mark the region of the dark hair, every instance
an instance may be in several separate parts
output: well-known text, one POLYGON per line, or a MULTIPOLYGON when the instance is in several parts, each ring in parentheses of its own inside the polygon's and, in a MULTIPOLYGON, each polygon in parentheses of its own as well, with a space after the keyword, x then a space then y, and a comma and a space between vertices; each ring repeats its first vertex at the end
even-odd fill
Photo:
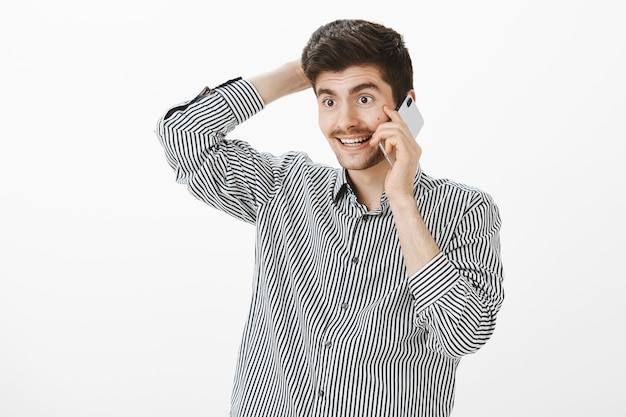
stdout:
POLYGON ((311 36, 303 50, 301 58, 301 64, 305 74, 315 89, 315 82, 320 73, 328 71, 335 72, 357 65, 375 65, 381 72, 382 79, 391 85, 396 104, 400 104, 409 90, 413 88, 413 72, 411 58, 401 35, 395 31, 380 24, 362 20, 339 19, 326 24, 318 28, 311 36))

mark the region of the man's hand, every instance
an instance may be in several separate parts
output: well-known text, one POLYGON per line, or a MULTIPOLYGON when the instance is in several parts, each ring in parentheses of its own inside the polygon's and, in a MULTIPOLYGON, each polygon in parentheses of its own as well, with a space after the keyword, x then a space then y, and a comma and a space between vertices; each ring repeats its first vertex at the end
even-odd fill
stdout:
POLYGON ((289 62, 277 68, 266 73, 249 78, 249 80, 258 91, 266 105, 279 98, 311 87, 311 83, 305 75, 301 66, 301 61, 298 59, 289 62))
POLYGON ((422 151, 419 145, 397 111, 385 105, 382 109, 391 120, 380 124, 372 137, 370 141, 370 146, 377 146, 383 140, 386 154, 395 153, 395 161, 393 167, 388 173, 385 180, 385 192, 390 199, 402 196, 409 196, 413 199, 413 184, 416 171, 422 151))

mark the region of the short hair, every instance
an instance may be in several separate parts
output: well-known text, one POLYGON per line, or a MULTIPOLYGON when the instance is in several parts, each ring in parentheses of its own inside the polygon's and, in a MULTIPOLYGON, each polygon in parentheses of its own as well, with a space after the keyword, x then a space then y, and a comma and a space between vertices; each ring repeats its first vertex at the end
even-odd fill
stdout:
POLYGON ((391 85, 396 105, 400 104, 409 90, 413 89, 413 70, 410 55, 402 36, 394 30, 377 23, 356 19, 339 19, 321 26, 313 33, 303 50, 301 58, 301 64, 305 74, 312 84, 314 89, 317 78, 322 72, 338 72, 352 66, 365 65, 373 65, 379 69, 383 80, 391 85))

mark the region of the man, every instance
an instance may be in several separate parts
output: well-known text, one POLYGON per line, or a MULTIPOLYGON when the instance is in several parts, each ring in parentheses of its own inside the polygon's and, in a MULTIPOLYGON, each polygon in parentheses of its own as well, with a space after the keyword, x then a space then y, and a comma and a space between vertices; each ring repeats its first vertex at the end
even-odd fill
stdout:
POLYGON ((503 298, 499 240, 500 218, 491 196, 474 188, 429 176, 418 166, 422 150, 395 108, 408 93, 414 98, 412 63, 400 34, 381 25, 361 20, 338 20, 322 26, 312 35, 300 59, 248 80, 236 79, 204 92, 194 99, 169 110, 158 123, 157 133, 178 182, 185 184, 194 196, 214 207, 256 226, 257 234, 253 294, 238 359, 232 399, 231 416, 448 416, 453 408, 455 371, 461 357, 479 349, 491 336, 503 298), (245 141, 225 138, 230 131, 276 99, 312 87, 319 106, 319 125, 341 165, 340 169, 313 163, 304 153, 292 152, 278 157, 258 151, 245 141), (378 147, 382 140, 387 153, 395 153, 393 168, 378 147))

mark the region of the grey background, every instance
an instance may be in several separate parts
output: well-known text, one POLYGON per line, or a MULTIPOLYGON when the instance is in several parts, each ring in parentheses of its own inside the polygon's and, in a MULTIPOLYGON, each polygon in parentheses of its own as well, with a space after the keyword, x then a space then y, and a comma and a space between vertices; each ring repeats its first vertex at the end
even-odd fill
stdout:
MULTIPOLYGON (((493 339, 480 351, 463 359, 459 368, 455 416, 624 416, 624 282, 624 115, 626 111, 626 34, 620 2, 571 0, 410 2, 320 1, 300 4, 272 0, 261 2, 157 1, 24 1, 0 6, 0 79, 2 124, 0 182, 0 416, 186 416, 227 415, 237 349, 249 299, 253 256, 253 229, 199 203, 177 184, 153 132, 157 118, 170 106, 194 96, 204 85, 216 85, 234 76, 251 76, 297 57, 313 29, 335 18, 364 18, 380 22, 402 32, 414 59, 417 102, 426 121, 419 138, 423 148, 422 166, 427 172, 484 188, 498 201, 503 219, 502 239, 506 298, 493 339)), ((279 101, 231 134, 275 153, 300 148, 322 163, 337 164, 318 128, 314 97, 309 90, 279 101)))

